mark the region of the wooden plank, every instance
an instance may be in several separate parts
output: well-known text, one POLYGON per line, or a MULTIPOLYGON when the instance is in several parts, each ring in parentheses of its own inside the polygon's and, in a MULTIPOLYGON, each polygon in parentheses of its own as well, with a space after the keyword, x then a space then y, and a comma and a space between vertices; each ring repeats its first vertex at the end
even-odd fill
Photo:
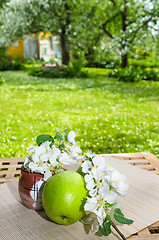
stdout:
MULTIPOLYGON (((7 175, 8 174, 8 170, 3 170, 5 171, 0 171, 0 176, 3 175, 7 175)), ((16 170, 12 169, 14 170, 10 171, 10 173, 17 174, 18 174, 22 171, 20 170, 16 170)))
POLYGON ((0 183, 2 183, 10 181, 16 178, 17 178, 18 175, 19 177, 21 170, 20 172, 21 166, 24 160, 22 159, 24 158, 7 158, 5 159, 0 159, 0 183))
POLYGON ((0 164, 3 163, 8 162, 12 164, 13 163, 19 163, 17 162, 23 163, 24 161, 24 159, 22 158, 3 158, 5 159, 0 159, 0 164))
POLYGON ((145 156, 148 156, 141 153, 125 153, 117 154, 119 153, 115 154, 107 154, 105 155, 113 156, 117 158, 120 158, 124 160, 133 159, 133 158, 140 159, 145 159, 145 156))
POLYGON ((154 229, 159 229, 159 221, 157 222, 147 228, 151 229, 149 230, 154 229))
POLYGON ((134 164, 137 165, 139 167, 149 171, 153 171, 154 170, 158 172, 153 172, 157 174, 158 174, 159 168, 159 159, 154 155, 150 153, 123 153, 121 154, 103 154, 103 156, 108 156, 106 155, 110 156, 123 160, 130 161, 130 164, 133 164, 133 160, 135 160, 136 162, 136 160, 140 162, 140 160, 143 161, 143 164, 134 164), (146 162, 147 161, 149 162, 148 167, 146 167, 144 166, 146 162))
POLYGON ((159 171, 154 170, 150 171, 154 174, 159 175, 159 171))
POLYGON ((136 166, 146 170, 150 171, 155 170, 155 168, 149 164, 150 165, 138 165, 136 166))
POLYGON ((16 177, 13 178, 15 179, 11 178, 5 178, 7 177, 3 178, 0 178, 0 184, 5 183, 12 181, 17 178, 18 180, 18 176, 16 177))
POLYGON ((145 165, 149 164, 149 163, 147 160, 143 159, 130 159, 132 160, 127 160, 128 163, 134 165, 142 165, 140 164, 145 165))
POLYGON ((155 155, 151 154, 150 154, 146 156, 146 158, 151 164, 155 169, 159 171, 159 160, 155 155))
POLYGON ((140 236, 151 235, 149 230, 147 229, 149 228, 146 228, 138 232, 139 237, 140 236))
POLYGON ((2 168, 2 170, 5 169, 12 169, 19 168, 17 169, 21 168, 21 164, 17 164, 15 165, 1 165, 0 168, 0 172, 2 168))
POLYGON ((154 235, 152 234, 149 236, 150 235, 146 236, 145 235, 143 236, 142 237, 137 235, 138 236, 132 236, 127 239, 130 240, 128 239, 135 240, 159 240, 159 234, 154 235))

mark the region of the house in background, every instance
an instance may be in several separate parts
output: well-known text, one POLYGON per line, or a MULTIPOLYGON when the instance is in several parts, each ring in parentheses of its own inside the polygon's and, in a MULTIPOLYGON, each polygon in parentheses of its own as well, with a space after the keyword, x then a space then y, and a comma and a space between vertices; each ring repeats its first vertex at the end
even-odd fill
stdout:
POLYGON ((7 47, 7 56, 9 56, 13 57, 17 56, 21 58, 21 60, 25 60, 33 58, 33 57, 38 58, 39 54, 39 44, 38 35, 36 34, 32 34, 30 35, 24 35, 23 38, 16 39, 15 41, 8 46, 7 47))
POLYGON ((61 59, 61 50, 59 41, 57 36, 53 36, 50 32, 45 34, 42 32, 38 34, 26 34, 21 38, 17 39, 11 44, 7 47, 7 56, 15 57, 16 56, 20 57, 23 60, 27 60, 33 58, 39 59, 43 59, 44 61, 48 61, 51 59, 61 59))
POLYGON ((61 54, 61 49, 59 40, 57 36, 52 36, 51 33, 45 33, 47 34, 41 33, 40 32, 39 41, 39 53, 40 59, 42 59, 47 62, 48 61, 51 59, 61 59, 62 55, 61 54))

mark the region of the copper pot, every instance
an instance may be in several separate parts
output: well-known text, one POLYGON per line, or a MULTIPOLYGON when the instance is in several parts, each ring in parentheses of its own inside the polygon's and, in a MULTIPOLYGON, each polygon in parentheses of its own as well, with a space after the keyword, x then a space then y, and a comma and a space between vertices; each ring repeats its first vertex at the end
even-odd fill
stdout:
POLYGON ((26 171, 23 165, 21 169, 21 174, 19 180, 19 194, 22 202, 27 208, 37 210, 41 210, 43 209, 42 202, 42 191, 45 184, 45 182, 43 179, 44 175, 43 174, 34 172, 33 173, 26 171))

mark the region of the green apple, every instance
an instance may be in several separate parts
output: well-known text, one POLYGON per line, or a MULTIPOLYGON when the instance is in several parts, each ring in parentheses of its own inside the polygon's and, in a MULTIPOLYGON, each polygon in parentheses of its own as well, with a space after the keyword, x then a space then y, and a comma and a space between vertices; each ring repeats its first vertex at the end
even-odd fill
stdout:
POLYGON ((63 171, 52 176, 47 182, 43 190, 42 199, 44 209, 49 218, 55 222, 59 224, 68 225, 72 224, 78 221, 82 218, 85 213, 84 208, 84 206, 88 192, 85 186, 85 182, 83 177, 78 173, 73 171, 63 171))

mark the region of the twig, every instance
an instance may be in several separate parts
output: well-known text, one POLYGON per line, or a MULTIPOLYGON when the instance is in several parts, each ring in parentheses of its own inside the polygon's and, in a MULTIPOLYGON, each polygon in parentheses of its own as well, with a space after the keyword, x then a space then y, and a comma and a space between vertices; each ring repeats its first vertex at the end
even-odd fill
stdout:
POLYGON ((111 224, 112 226, 117 232, 121 237, 123 240, 126 240, 125 236, 122 234, 115 224, 111 221, 111 224))

